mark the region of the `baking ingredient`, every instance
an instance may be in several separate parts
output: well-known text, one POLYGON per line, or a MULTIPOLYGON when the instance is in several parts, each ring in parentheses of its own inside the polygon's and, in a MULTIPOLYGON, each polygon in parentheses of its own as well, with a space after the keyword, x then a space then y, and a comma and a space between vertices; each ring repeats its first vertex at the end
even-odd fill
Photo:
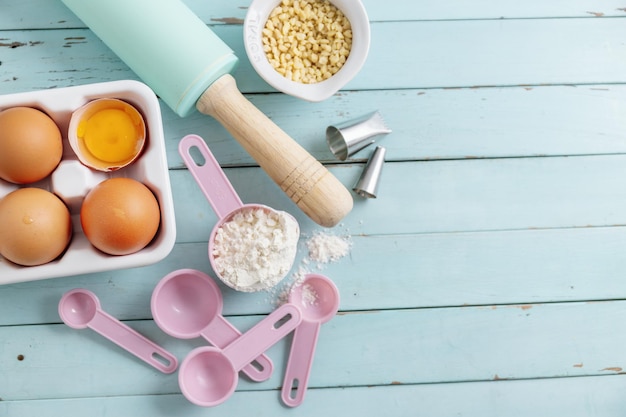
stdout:
POLYGON ((150 189, 140 182, 130 178, 111 178, 100 183, 88 193, 83 202, 80 214, 82 227, 85 235, 91 244, 103 252, 113 255, 126 255, 139 251, 148 245, 157 233, 160 222, 160 211, 158 201, 150 189))
POLYGON ((324 231, 316 231, 301 243, 307 250, 307 256, 301 259, 300 264, 293 273, 289 282, 284 282, 280 288, 276 288, 272 293, 275 298, 272 303, 279 305, 285 303, 294 287, 304 285, 302 294, 303 302, 313 305, 317 305, 318 299, 318 295, 312 287, 307 288, 303 281, 309 273, 323 270, 328 264, 337 262, 349 255, 352 248, 352 240, 350 234, 337 235, 324 231))
POLYGON ((10 261, 23 266, 33 266, 47 263, 57 258, 66 248, 71 238, 72 232, 72 224, 69 210, 59 198, 48 191, 38 188, 28 187, 18 189, 8 194, 0 200, 0 254, 10 261))
POLYGON ((351 246, 350 240, 346 237, 339 236, 326 233, 316 233, 306 241, 310 260, 311 260, 320 264, 326 264, 330 262, 334 262, 345 256, 350 252, 351 246))
POLYGON ((283 0, 270 14, 263 31, 262 39, 264 51, 273 68, 290 80, 306 84, 319 82, 328 79, 340 70, 348 58, 352 45, 352 31, 350 22, 341 11, 327 0, 283 0))
POLYGON ((121 168, 131 163, 141 151, 145 141, 145 124, 141 115, 132 105, 121 100, 113 99, 99 99, 88 103, 74 113, 70 125, 70 130, 74 135, 70 135, 70 143, 82 162, 88 166, 98 170, 109 171, 121 168))
POLYGON ((309 284, 302 284, 302 289, 301 300, 304 306, 316 306, 318 303, 318 295, 314 287, 309 284))
POLYGON ((62 157, 63 150, 61 133, 55 122, 45 113, 34 108, 20 106, 9 108, 0 112, 0 178, 16 184, 29 184, 40 180, 46 177, 56 168, 62 157))
POLYGON ((139 135, 138 131, 137 122, 133 121, 130 115, 122 110, 114 109, 105 109, 98 112, 79 125, 78 137, 84 140, 87 148, 94 156, 103 161, 118 163, 123 162, 133 157, 137 151, 137 144, 139 135))
POLYGON ((297 222, 287 213, 253 207, 245 207, 240 210, 230 219, 221 225, 216 232, 213 249, 214 264, 217 272, 231 287, 243 291, 257 290, 259 287, 268 288, 278 283, 290 270, 295 258, 299 236, 299 228, 297 222))

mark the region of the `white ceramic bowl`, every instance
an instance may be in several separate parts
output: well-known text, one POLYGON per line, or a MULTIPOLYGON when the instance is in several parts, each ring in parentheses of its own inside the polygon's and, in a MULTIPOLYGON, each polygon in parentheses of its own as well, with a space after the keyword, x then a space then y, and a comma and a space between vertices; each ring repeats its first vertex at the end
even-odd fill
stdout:
POLYGON ((328 79, 318 83, 310 84, 305 84, 290 80, 279 73, 273 68, 267 59, 262 44, 262 32, 268 17, 274 8, 279 5, 280 0, 253 0, 250 5, 244 21, 244 44, 247 55, 252 65, 256 71, 266 82, 279 91, 312 102, 318 102, 329 98, 349 82, 361 69, 367 57, 370 43, 370 31, 369 20, 365 9, 360 0, 331 0, 332 4, 342 11, 351 24, 353 36, 350 54, 344 65, 338 72, 328 79))
POLYGON ((158 262, 167 256, 174 246, 176 234, 173 200, 166 157, 163 129, 159 102, 153 91, 146 85, 137 81, 123 80, 72 87, 22 93, 0 96, 0 110, 18 106, 34 107, 45 112, 56 122, 62 132, 64 152, 61 163, 51 175, 37 183, 19 186, 0 179, 0 198, 19 187, 39 187, 55 193, 63 200, 70 210, 73 228, 73 234, 67 250, 57 259, 49 263, 37 266, 22 266, 9 262, 0 255, 0 285, 13 283, 142 266, 158 262), (161 223, 157 234, 151 243, 143 249, 130 255, 112 256, 99 251, 92 246, 83 233, 80 222, 80 209, 84 196, 101 181, 114 177, 126 177, 135 179, 143 183, 155 194, 161 210, 161 223), (68 127, 72 113, 86 103, 99 98, 116 98, 129 102, 141 112, 146 124, 148 138, 142 153, 133 163, 116 171, 106 172, 93 171, 81 163, 68 144, 68 127))

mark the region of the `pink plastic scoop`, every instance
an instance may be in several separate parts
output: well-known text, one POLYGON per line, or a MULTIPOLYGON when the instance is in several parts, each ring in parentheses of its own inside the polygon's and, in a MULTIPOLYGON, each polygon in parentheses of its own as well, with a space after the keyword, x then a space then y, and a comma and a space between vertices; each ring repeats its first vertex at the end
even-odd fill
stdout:
POLYGON ((179 143, 179 152, 184 162, 212 207, 219 219, 213 228, 208 241, 208 256, 214 272, 225 284, 236 290, 247 292, 266 290, 272 287, 285 277, 291 268, 296 255, 297 239, 299 235, 299 227, 295 218, 286 212, 280 212, 261 204, 243 204, 240 198, 232 186, 219 164, 202 138, 196 135, 186 135, 179 143), (214 254, 216 234, 221 227, 238 213, 259 209, 269 213, 274 213, 287 216, 293 226, 288 232, 294 235, 293 246, 290 250, 291 262, 282 275, 269 278, 265 281, 251 284, 239 284, 221 274, 217 266, 214 254), (191 153, 195 150, 200 153, 203 161, 196 161, 191 153))
MULTIPOLYGON (((171 336, 183 339, 188 339, 201 336, 213 345, 219 348, 224 348, 240 336, 241 332, 237 329, 221 315, 223 304, 222 296, 218 286, 213 279, 203 272, 192 269, 181 269, 168 274, 158 283, 153 292, 151 300, 151 308, 154 319, 157 324, 163 331, 171 336)), ((243 367, 242 371, 253 381, 265 381, 271 376, 273 369, 273 364, 269 357, 263 354, 243 367)))
POLYGON ((322 275, 316 274, 307 274, 301 284, 293 288, 289 296, 289 302, 299 307, 302 313, 302 322, 295 330, 282 388, 281 396, 284 403, 289 406, 294 407, 299 405, 303 402, 313 361, 314 354, 321 325, 329 320, 337 313, 340 300, 338 289, 330 279, 322 275))
POLYGON ((297 306, 290 304, 285 304, 274 311, 222 350, 215 347, 202 347, 192 350, 182 363, 179 372, 179 385, 184 396, 194 404, 207 407, 220 404, 229 398, 235 390, 238 382, 238 372, 256 357, 276 343, 300 324, 302 318, 300 310, 297 306))
POLYGON ((64 294, 60 300, 58 309, 61 319, 70 327, 77 329, 90 328, 162 372, 171 374, 177 367, 177 360, 175 356, 113 317, 102 310, 98 299, 95 294, 85 289, 74 289, 64 294))

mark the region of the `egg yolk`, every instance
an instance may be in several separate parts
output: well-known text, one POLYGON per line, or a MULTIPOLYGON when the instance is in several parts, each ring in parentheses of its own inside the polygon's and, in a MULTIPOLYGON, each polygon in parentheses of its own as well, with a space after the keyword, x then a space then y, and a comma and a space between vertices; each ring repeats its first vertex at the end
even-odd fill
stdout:
POLYGON ((118 163, 126 161, 133 158, 138 151, 141 133, 141 121, 132 115, 120 109, 105 109, 97 112, 87 119, 81 122, 78 127, 78 137, 82 139, 86 147, 91 154, 98 159, 110 163, 118 163))

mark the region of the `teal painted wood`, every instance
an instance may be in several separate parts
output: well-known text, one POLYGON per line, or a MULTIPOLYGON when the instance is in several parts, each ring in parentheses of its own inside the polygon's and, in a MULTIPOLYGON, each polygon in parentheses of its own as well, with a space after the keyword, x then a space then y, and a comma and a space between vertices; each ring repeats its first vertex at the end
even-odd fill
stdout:
MULTIPOLYGON (((395 0, 391 2, 382 2, 374 0, 363 0, 371 21, 380 21, 476 19, 571 17, 599 18, 606 17, 624 17, 624 4, 617 0, 564 0, 545 2, 539 0, 522 2, 485 0, 470 3, 460 0, 454 0, 443 3, 433 2, 415 2, 411 0, 395 0)), ((4 0, 0 17, 0 28, 7 30, 22 29, 70 28, 85 26, 67 8, 58 2, 31 0, 4 0), (37 9, 40 13, 31 13, 37 9)), ((243 21, 249 2, 245 1, 217 0, 211 1, 210 8, 201 0, 183 0, 205 23, 212 25, 229 24, 239 24, 243 21)))
MULTIPOLYGON (((62 293, 77 286, 96 291, 105 309, 182 357, 201 340, 182 341, 165 336, 150 318, 149 297, 158 280, 173 269, 192 267, 211 272, 206 256, 206 239, 216 217, 179 159, 176 148, 179 138, 190 132, 205 137, 244 201, 262 202, 297 214, 306 235, 320 229, 301 214, 215 121, 199 114, 182 120, 163 107, 168 161, 176 200, 178 241, 171 255, 161 262, 143 268, 0 286, 0 417, 63 416, 279 415, 510 416, 620 416, 624 414, 623 338, 626 291, 624 247, 626 243, 624 177, 626 33, 624 5, 612 0, 429 2, 364 0, 372 23, 373 43, 365 68, 347 88, 324 103, 305 103, 273 92, 252 70, 243 53, 241 24, 248 2, 187 0, 188 4, 243 58, 236 77, 247 96, 349 186, 356 180, 369 153, 358 154, 346 163, 338 163, 329 152, 323 138, 324 127, 378 108, 395 132, 378 141, 389 149, 378 200, 357 200, 354 211, 330 233, 352 235, 353 246, 349 257, 325 266, 306 265, 333 278, 341 291, 340 315, 323 327, 306 404, 293 411, 280 405, 279 390, 289 342, 283 341, 269 351, 279 371, 264 385, 243 380, 237 393, 225 405, 209 410, 193 406, 180 396, 175 375, 163 376, 89 330, 75 331, 61 324, 56 309, 62 293)), ((6 0, 0 8, 0 90, 1 94, 136 77, 59 2, 6 0)), ((279 293, 242 294, 222 287, 225 300, 224 313, 242 330, 250 327, 276 306, 279 293)), ((301 266, 307 250, 301 246, 296 268, 301 266)))
MULTIPOLYGON (((624 134, 626 130, 623 103, 626 98, 626 88, 622 85, 593 85, 589 86, 575 86, 451 89, 420 89, 357 91, 345 92, 321 103, 310 103, 278 95, 250 95, 251 101, 322 162, 337 163, 337 159, 329 151, 325 138, 325 130, 327 126, 341 123, 378 109, 394 132, 376 142, 387 149, 386 160, 394 161, 536 156, 550 156, 624 153, 626 149, 624 134)), ((177 150, 178 141, 186 134, 193 133, 203 136, 223 166, 251 165, 255 163, 216 121, 199 113, 182 120, 168 109, 163 107, 168 163, 174 169, 184 167, 177 150)), ((370 154, 365 151, 356 154, 349 160, 363 162, 370 154)))
MULTIPOLYGON (((452 161, 408 162, 385 165, 381 179, 379 198, 374 200, 356 198, 353 210, 341 223, 355 234, 389 234, 512 230, 521 229, 614 226, 626 224, 626 191, 618 187, 601 187, 597 185, 626 175, 626 157, 621 155, 543 158, 520 158, 452 161)), ((216 219, 208 203, 195 184, 189 181, 190 174, 185 170, 171 172, 174 197, 179 204, 176 209, 178 242, 193 242, 206 240, 216 219)), ((302 224, 303 232, 315 229, 315 224, 295 210, 292 204, 273 183, 256 168, 226 170, 231 182, 244 202, 258 202, 292 212, 302 224)), ((362 170, 362 165, 331 167, 331 171, 345 184, 351 186, 358 178, 362 170)))
MULTIPOLYGON (((626 367, 623 351, 626 317, 626 301, 608 301, 589 303, 564 303, 398 310, 340 314, 322 327, 317 347, 314 367, 309 383, 310 388, 403 385, 478 381, 614 375, 626 367)), ((0 328, 3 349, 0 354, 3 369, 0 390, 5 401, 32 399, 76 398, 179 393, 176 374, 164 375, 123 351, 90 330, 78 331, 63 325, 41 325, 37 326, 7 326, 0 328)), ((260 383, 239 379, 238 391, 277 390, 281 385, 290 340, 285 338, 267 352, 275 364, 275 372, 268 381, 260 383)), ((203 343, 197 340, 181 341, 167 337, 150 321, 127 323, 170 350, 181 359, 193 348, 203 343)), ((263 317, 248 316, 231 318, 234 325, 244 331, 263 317)))
POLYGON ((236 392, 231 401, 209 410, 191 406, 181 395, 135 396, 55 400, 0 402, 0 412, 7 416, 36 417, 44 415, 51 417, 64 417, 68 415, 99 415, 105 417, 135 417, 136 410, 148 410, 153 417, 169 417, 178 413, 187 417, 212 416, 254 415, 261 417, 290 416, 296 414, 300 416, 336 415, 338 407, 342 407, 342 413, 370 417, 380 416, 381 411, 397 417, 428 416, 432 417, 469 416, 499 417, 504 415, 513 417, 565 415, 575 417, 599 416, 608 417, 621 417, 625 406, 622 394, 626 385, 626 377, 621 375, 605 377, 561 378, 556 379, 443 384, 397 385, 392 386, 319 389, 309 390, 304 404, 294 411, 277 403, 278 392, 236 392))
MULTIPOLYGON (((341 312, 385 309, 508 304, 532 304, 550 302, 626 299, 626 281, 623 276, 626 260, 621 255, 626 244, 626 228, 611 227, 497 232, 389 235, 383 236, 352 236, 353 246, 349 258, 320 267, 308 264, 309 271, 326 274, 336 282, 341 294, 341 312)), ((149 299, 158 281, 169 272, 182 268, 195 268, 213 275, 206 256, 206 242, 193 244, 179 244, 164 262, 141 268, 4 286, 0 289, 0 325, 7 326, 58 323, 57 304, 63 293, 71 288, 84 287, 98 294, 102 303, 112 315, 124 320, 143 320, 151 318, 149 299)), ((224 314, 231 316, 268 314, 280 300, 279 291, 243 295, 220 285, 224 298, 224 314)), ((296 262, 296 270, 307 252, 302 249, 296 262)), ((289 285, 294 278, 290 274, 284 282, 289 285)))
MULTIPOLYGON (((626 33, 622 18, 608 19, 540 19, 421 22, 409 21, 371 23, 372 43, 367 61, 361 72, 343 90, 369 89, 428 88, 518 85, 615 83, 625 82, 626 64, 626 46, 621 41, 626 33)), ((10 45, 16 43, 21 46, 13 48, 4 47, 0 75, 3 93, 85 84, 96 80, 103 81, 137 77, 87 29, 72 30, 12 31, 3 32, 4 44, 10 45), (45 62, 45 71, 39 70, 39 64, 27 65, 28 61, 37 63, 45 62)), ((245 57, 240 25, 215 26, 215 33, 229 45, 242 60, 235 75, 243 92, 274 92, 252 69, 245 57)))
MULTIPOLYGON (((622 106, 626 96, 626 87, 621 85, 570 86, 498 88, 414 90, 384 90, 347 92, 322 103, 308 103, 275 94, 250 96, 251 101, 255 104, 316 157, 327 164, 340 162, 330 153, 325 140, 325 130, 327 126, 344 122, 378 108, 393 130, 392 134, 378 140, 378 144, 387 147, 387 160, 426 160, 534 156, 552 156, 624 153, 626 149, 623 133, 626 129, 622 106)), ((256 164, 214 119, 197 113, 183 120, 162 104, 168 163, 172 169, 184 168, 177 150, 178 142, 185 134, 194 133, 204 137, 223 167, 256 164)), ((370 154, 366 151, 355 154, 351 161, 363 162, 370 154)))

